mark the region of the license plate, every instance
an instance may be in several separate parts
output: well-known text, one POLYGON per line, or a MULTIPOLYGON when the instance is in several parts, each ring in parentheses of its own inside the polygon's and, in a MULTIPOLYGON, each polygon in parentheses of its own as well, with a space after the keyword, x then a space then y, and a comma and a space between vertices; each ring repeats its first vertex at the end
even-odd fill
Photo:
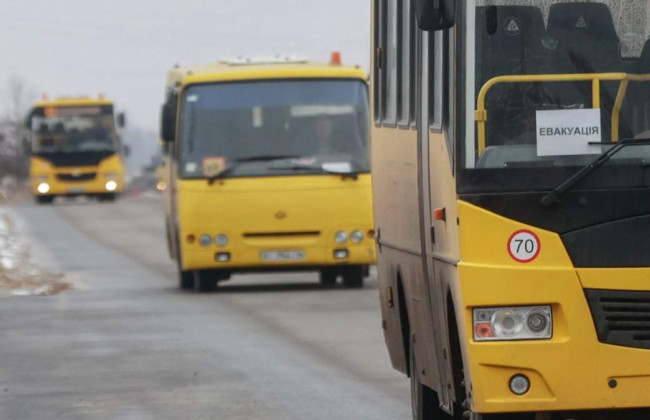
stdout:
POLYGON ((268 262, 293 261, 300 261, 305 259, 305 251, 268 251, 266 252, 261 252, 261 259, 268 262))
POLYGON ((86 189, 82 187, 74 187, 76 188, 71 188, 67 189, 67 193, 72 194, 78 194, 85 193, 86 189))

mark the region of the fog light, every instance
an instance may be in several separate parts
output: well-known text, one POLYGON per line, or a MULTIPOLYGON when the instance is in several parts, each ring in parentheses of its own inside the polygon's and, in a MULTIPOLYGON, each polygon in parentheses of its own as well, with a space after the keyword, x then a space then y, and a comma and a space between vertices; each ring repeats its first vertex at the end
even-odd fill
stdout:
POLYGON ((106 182, 105 187, 106 190, 109 191, 115 191, 117 188, 117 184, 116 182, 111 180, 111 181, 106 182))
POLYGON ((359 230, 356 230, 351 233, 350 238, 353 243, 357 244, 362 242, 364 238, 364 236, 363 232, 359 230))
POLYGON ((530 387, 530 382, 528 378, 524 375, 519 374, 514 376, 510 379, 509 387, 512 392, 516 395, 520 396, 525 394, 529 391, 530 387))
POLYGON ((204 247, 209 247, 212 243, 212 237, 209 235, 205 234, 201 236, 199 240, 200 245, 204 247))
POLYGON ((338 250, 334 250, 334 258, 337 259, 347 259, 349 255, 349 253, 347 249, 336 249, 338 250))
POLYGON ((50 191, 50 187, 49 184, 45 183, 42 183, 38 185, 37 190, 39 193, 44 194, 48 193, 50 191))
POLYGON ((219 234, 215 239, 215 242, 217 246, 224 247, 227 245, 228 245, 229 240, 227 235, 223 234, 219 234))
POLYGON ((348 238, 348 236, 346 232, 344 231, 338 231, 335 235, 335 242, 339 244, 342 244, 346 242, 348 238))
POLYGON ((231 254, 229 253, 223 252, 225 253, 217 253, 215 257, 216 261, 219 262, 229 262, 231 257, 231 254))

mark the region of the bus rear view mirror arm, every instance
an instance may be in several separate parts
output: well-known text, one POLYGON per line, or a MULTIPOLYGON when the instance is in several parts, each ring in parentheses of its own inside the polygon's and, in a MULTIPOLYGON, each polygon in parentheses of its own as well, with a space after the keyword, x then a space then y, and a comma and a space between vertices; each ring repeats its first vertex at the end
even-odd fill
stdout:
POLYGON ((418 25, 421 30, 428 31, 436 31, 450 28, 455 25, 456 13, 456 0, 415 0, 415 12, 418 25))

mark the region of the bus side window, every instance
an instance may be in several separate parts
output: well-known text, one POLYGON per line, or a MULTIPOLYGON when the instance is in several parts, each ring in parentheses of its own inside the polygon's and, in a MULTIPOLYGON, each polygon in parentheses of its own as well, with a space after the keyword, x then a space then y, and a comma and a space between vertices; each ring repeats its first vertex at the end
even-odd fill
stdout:
POLYGON ((414 4, 413 0, 402 0, 401 5, 401 18, 398 24, 398 29, 400 36, 400 63, 401 69, 399 87, 400 85, 399 110, 399 127, 404 128, 415 128, 416 104, 416 41, 417 27, 415 23, 414 4))
POLYGON ((453 83, 450 74, 453 74, 453 63, 450 59, 450 52, 453 46, 451 34, 452 29, 429 32, 429 125, 431 130, 435 132, 443 133, 447 143, 447 147, 452 168, 454 167, 453 132, 452 121, 451 121, 453 98, 453 90, 450 85, 453 83))
POLYGON ((388 127, 395 127, 400 113, 401 95, 401 75, 402 71, 401 58, 401 33, 402 21, 401 17, 403 0, 379 0, 376 17, 379 23, 375 42, 378 46, 375 61, 375 74, 380 80, 376 93, 375 104, 375 120, 376 124, 388 127))

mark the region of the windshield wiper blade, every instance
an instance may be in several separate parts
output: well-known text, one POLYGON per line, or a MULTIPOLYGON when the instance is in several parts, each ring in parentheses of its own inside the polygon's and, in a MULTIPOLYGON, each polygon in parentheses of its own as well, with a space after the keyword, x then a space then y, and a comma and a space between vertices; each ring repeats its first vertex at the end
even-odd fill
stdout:
POLYGON ((264 162, 278 160, 291 159, 301 157, 298 155, 259 155, 242 158, 234 159, 231 164, 224 169, 224 170, 217 174, 208 178, 208 184, 211 185, 217 180, 224 178, 243 163, 258 162, 264 162))
POLYGON ((614 146, 601 154, 592 162, 581 169, 576 173, 570 177, 556 188, 542 197, 541 204, 548 207, 558 201, 560 196, 588 175, 596 170, 624 148, 628 146, 635 146, 650 145, 650 139, 646 138, 642 138, 640 139, 625 139, 615 143, 601 143, 604 145, 610 145, 614 144, 614 146))

